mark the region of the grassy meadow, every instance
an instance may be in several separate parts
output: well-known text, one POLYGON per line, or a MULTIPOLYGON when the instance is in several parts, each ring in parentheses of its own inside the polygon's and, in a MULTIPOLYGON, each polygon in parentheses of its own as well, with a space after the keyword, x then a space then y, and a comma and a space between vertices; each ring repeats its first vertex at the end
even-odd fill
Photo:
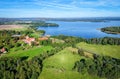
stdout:
MULTIPOLYGON (((42 46, 44 47, 40 46, 38 47, 34 47, 29 49, 23 50, 14 51, 16 50, 16 48, 12 49, 11 52, 6 55, 3 56, 10 57, 20 57, 29 56, 27 57, 32 58, 33 57, 41 54, 52 49, 54 49, 50 46, 42 46)), ((18 49, 18 48, 17 47, 17 49, 18 49)), ((20 47, 20 49, 21 49, 21 48, 20 47)))
POLYGON ((82 48, 84 50, 97 54, 107 56, 109 56, 120 59, 120 46, 116 45, 99 45, 93 44, 89 44, 82 42, 78 44, 77 43, 77 47, 82 48))

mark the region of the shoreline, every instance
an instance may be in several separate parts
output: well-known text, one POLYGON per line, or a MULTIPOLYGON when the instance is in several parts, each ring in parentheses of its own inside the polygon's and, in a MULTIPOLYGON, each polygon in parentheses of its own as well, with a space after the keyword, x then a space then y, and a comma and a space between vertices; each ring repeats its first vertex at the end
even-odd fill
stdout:
POLYGON ((106 31, 102 31, 102 32, 110 34, 120 34, 120 33, 116 32, 106 31))

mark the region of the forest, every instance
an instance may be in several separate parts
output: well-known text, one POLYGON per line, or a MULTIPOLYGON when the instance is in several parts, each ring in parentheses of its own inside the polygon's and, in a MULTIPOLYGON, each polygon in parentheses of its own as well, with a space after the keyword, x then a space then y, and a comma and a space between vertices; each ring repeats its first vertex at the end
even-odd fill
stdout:
MULTIPOLYGON (((106 56, 101 56, 94 54, 93 57, 93 59, 88 59, 90 58, 84 59, 80 59, 80 61, 77 61, 75 64, 74 68, 72 69, 76 69, 79 73, 86 73, 86 72, 90 74, 91 75, 96 75, 100 77, 106 77, 108 79, 118 79, 120 76, 120 59, 117 59, 106 56)), ((82 53, 82 51, 79 51, 80 55, 84 56, 82 53)))

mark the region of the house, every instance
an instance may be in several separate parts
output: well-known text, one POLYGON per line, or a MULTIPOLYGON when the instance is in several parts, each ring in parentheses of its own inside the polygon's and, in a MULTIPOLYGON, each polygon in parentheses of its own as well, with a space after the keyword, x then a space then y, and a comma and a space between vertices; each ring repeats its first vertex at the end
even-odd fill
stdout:
POLYGON ((48 40, 48 37, 41 37, 37 39, 41 41, 48 40))
POLYGON ((52 35, 47 35, 45 36, 49 38, 51 36, 52 35))
POLYGON ((31 45, 32 42, 35 42, 35 38, 31 38, 27 36, 26 37, 26 38, 22 40, 25 42, 25 43, 31 45))
POLYGON ((6 53, 7 52, 5 48, 3 47, 0 51, 0 53, 6 53))
POLYGON ((21 35, 13 35, 10 37, 21 37, 21 35))

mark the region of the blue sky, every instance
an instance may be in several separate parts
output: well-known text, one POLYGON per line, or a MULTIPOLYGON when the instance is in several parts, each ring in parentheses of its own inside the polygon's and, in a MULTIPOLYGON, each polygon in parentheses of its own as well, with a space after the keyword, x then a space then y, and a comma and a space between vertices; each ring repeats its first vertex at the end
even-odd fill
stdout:
POLYGON ((119 16, 120 18, 120 0, 0 0, 0 17, 110 17, 108 16, 112 17, 116 17, 119 16))

